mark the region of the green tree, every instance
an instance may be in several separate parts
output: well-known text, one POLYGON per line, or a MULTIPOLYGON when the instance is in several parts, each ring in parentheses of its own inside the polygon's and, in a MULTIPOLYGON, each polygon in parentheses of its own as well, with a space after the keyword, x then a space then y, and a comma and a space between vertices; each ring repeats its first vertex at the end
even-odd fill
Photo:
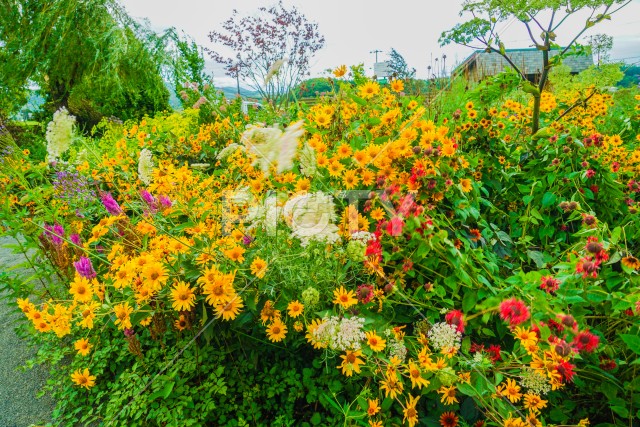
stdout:
POLYGON ((416 72, 415 68, 409 68, 409 67, 404 57, 393 48, 389 53, 389 57, 388 66, 391 72, 392 77, 400 79, 406 79, 415 77, 416 72))
POLYGON ((609 53, 613 46, 613 37, 605 34, 596 34, 589 37, 589 46, 593 54, 596 55, 597 61, 597 65, 601 65, 601 61, 605 61, 609 59, 609 53))
POLYGON ((103 117, 115 116, 121 119, 137 118, 167 108, 169 93, 162 76, 163 68, 166 64, 164 50, 166 40, 130 18, 116 0, 59 0, 48 2, 36 0, 4 0, 0 6, 0 64, 0 94, 9 93, 12 97, 1 105, 0 115, 12 114, 21 103, 20 94, 29 87, 38 86, 46 101, 45 108, 48 114, 63 106, 78 117, 78 122, 86 127, 96 123, 103 117))
POLYGON ((465 0, 461 13, 471 15, 471 19, 454 27, 450 30, 443 32, 440 40, 441 46, 452 42, 479 50, 483 50, 500 54, 521 77, 523 90, 531 95, 534 99, 532 125, 532 135, 540 129, 540 109, 541 93, 546 84, 550 70, 562 60, 571 50, 584 53, 576 41, 588 30, 605 19, 611 19, 611 15, 629 4, 632 0, 465 0), (496 29, 497 25, 508 20, 517 20, 522 24, 534 46, 543 53, 543 69, 537 86, 529 83, 525 75, 509 57, 496 29), (590 14, 584 25, 566 46, 561 47, 555 42, 557 33, 567 19, 581 10, 590 14), (550 56, 551 49, 559 49, 559 55, 550 56), (535 35, 539 31, 539 36, 535 35))

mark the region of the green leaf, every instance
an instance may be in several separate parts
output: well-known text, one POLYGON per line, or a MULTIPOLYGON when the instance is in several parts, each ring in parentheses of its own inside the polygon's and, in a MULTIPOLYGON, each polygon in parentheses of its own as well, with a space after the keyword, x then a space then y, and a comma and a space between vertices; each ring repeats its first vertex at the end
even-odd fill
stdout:
POLYGON ((640 337, 636 335, 626 334, 621 334, 620 336, 623 341, 627 344, 628 348, 630 349, 635 353, 640 355, 640 337))
POLYGON ((538 251, 527 250, 527 255, 530 259, 534 261, 538 269, 539 268, 543 268, 545 265, 544 257, 543 253, 542 253, 538 251))
POLYGON ((554 205, 557 199, 556 195, 552 193, 548 192, 546 192, 543 196, 541 203, 542 207, 546 208, 551 206, 554 205))

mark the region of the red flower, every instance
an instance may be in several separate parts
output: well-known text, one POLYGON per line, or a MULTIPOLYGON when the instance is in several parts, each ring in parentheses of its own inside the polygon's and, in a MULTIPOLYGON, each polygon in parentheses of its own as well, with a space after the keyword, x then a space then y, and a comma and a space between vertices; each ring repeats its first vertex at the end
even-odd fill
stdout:
POLYGON ((540 289, 544 290, 548 293, 553 294, 559 287, 559 281, 551 276, 543 276, 541 279, 540 289))
POLYGON ((521 324, 529 319, 530 315, 529 311, 526 305, 523 301, 512 298, 513 299, 506 300, 501 303, 499 308, 500 316, 503 320, 508 321, 511 326, 515 326, 521 324))
POLYGON ((582 331, 584 332, 580 332, 574 337, 573 342, 574 347, 579 351, 582 351, 590 353, 594 351, 597 347, 599 343, 599 337, 587 331, 582 331))
POLYGON ((601 261, 600 261, 589 256, 590 257, 584 257, 577 263, 576 268, 576 273, 582 273, 583 278, 591 277, 596 278, 597 276, 601 261))
POLYGON ((572 368, 576 367, 570 363, 566 361, 564 361, 555 367, 558 372, 566 382, 572 382, 572 379, 575 373, 572 368))
POLYGON ((464 323, 463 313, 459 310, 452 310, 446 314, 445 319, 446 323, 456 326, 458 332, 464 333, 465 321, 464 323))
POLYGON ((498 345, 492 345, 487 349, 487 353, 489 353, 491 361, 493 362, 497 362, 502 360, 501 355, 501 347, 498 345))
POLYGON ((402 234, 402 232, 404 225, 404 221, 398 216, 394 216, 389 222, 387 225, 387 232, 392 236, 398 236, 402 234))
POLYGON ((600 365, 599 365, 601 369, 608 371, 615 369, 617 365, 615 361, 611 359, 601 357, 600 360, 600 365))

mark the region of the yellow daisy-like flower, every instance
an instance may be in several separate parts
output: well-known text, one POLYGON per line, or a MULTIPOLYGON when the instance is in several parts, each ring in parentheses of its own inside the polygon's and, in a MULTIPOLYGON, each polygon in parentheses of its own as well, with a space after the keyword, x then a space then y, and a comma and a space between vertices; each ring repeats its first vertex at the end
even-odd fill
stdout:
POLYGON ((96 377, 90 374, 89 370, 85 367, 84 371, 78 370, 71 374, 71 379, 75 384, 88 389, 94 386, 96 377))
POLYGON ((421 396, 416 397, 410 396, 406 402, 405 408, 403 412, 404 416, 403 422, 407 421, 410 427, 414 427, 418 420, 418 413, 415 407, 417 403, 421 396))
POLYGON ((386 346, 386 340, 382 339, 381 337, 377 335, 375 331, 370 331, 365 333, 366 338, 368 346, 375 352, 383 351, 386 346))
POLYGON ((223 302, 216 305, 215 312, 217 318, 221 317, 226 321, 235 319, 243 307, 243 302, 240 296, 234 295, 229 301, 223 302))
POLYGON ((244 256, 245 249, 239 246, 235 246, 231 248, 224 251, 223 251, 226 257, 233 261, 241 263, 244 261, 244 256))
POLYGON ((408 365, 407 370, 412 384, 412 388, 418 387, 420 390, 423 386, 428 387, 429 381, 422 377, 422 373, 419 367, 415 363, 411 362, 408 365))
POLYGON ((145 283, 151 290, 158 291, 163 287, 166 282, 168 278, 167 273, 162 263, 157 262, 153 262, 145 265, 142 270, 141 274, 145 281, 145 283))
POLYGON ((395 92, 402 92, 404 89, 404 84, 402 80, 395 79, 390 82, 391 91, 392 90, 395 92))
POLYGON ((304 305, 297 300, 294 300, 289 303, 287 308, 289 316, 293 318, 296 318, 302 314, 304 307, 304 305))
POLYGON ((370 417, 374 416, 379 412, 381 408, 379 405, 379 399, 368 399, 367 415, 370 417))
POLYGON ((277 318, 268 326, 267 331, 267 336, 270 341, 274 342, 278 342, 282 341, 285 337, 287 332, 287 328, 285 324, 278 318, 277 318))
POLYGON ((467 178, 464 178, 460 180, 460 185, 462 189, 463 192, 467 193, 471 191, 473 187, 472 186, 472 182, 471 180, 467 178))
POLYGON ((265 276, 267 269, 267 262, 259 257, 256 257, 253 261, 250 267, 251 269, 251 273, 257 277, 258 278, 262 278, 265 276))
POLYGON ((447 387, 446 386, 442 386, 437 392, 442 395, 441 400, 441 402, 447 405, 450 405, 454 403, 458 403, 458 400, 456 396, 456 390, 457 390, 455 386, 451 386, 447 387))
POLYGON ((509 378, 506 383, 501 390, 501 394, 507 397, 512 403, 516 403, 520 401, 523 395, 520 392, 520 387, 516 384, 515 380, 509 378))
POLYGON ((364 98, 367 99, 371 98, 376 95, 380 92, 380 87, 378 83, 376 82, 369 81, 359 87, 359 95, 364 98))
POLYGON ((73 296, 74 301, 84 303, 88 302, 92 299, 93 295, 93 291, 92 286, 88 279, 79 275, 76 275, 73 282, 70 285, 69 291, 73 296))
POLYGON ((546 408, 548 400, 543 400, 539 395, 533 394, 528 393, 524 395, 524 400, 523 404, 525 408, 531 410, 532 412, 539 413, 541 409, 546 408))
POLYGON ((187 320, 185 316, 181 314, 174 324, 175 328, 179 331, 181 331, 187 328, 188 324, 187 320))
POLYGON ((113 310, 116 316, 115 324, 119 327, 119 329, 131 328, 132 326, 130 319, 130 315, 133 311, 128 302, 124 302, 115 306, 113 310))
POLYGON ((88 355, 92 347, 92 346, 87 338, 77 340, 74 344, 74 346, 76 350, 79 355, 84 356, 88 355))
POLYGON ((331 121, 331 116, 321 111, 322 112, 318 112, 315 116, 314 121, 318 126, 319 127, 327 127, 330 125, 331 121))
POLYGON ((174 286, 171 291, 171 297, 173 301, 172 306, 174 310, 179 311, 187 311, 191 309, 195 304, 195 297, 194 290, 186 283, 182 281, 178 281, 174 286))
POLYGON ((402 382, 398 379, 397 374, 393 373, 389 375, 385 375, 385 380, 380 381, 380 389, 385 391, 385 398, 390 397, 391 399, 395 399, 397 395, 402 394, 404 387, 402 382))
POLYGON ((342 65, 333 70, 333 73, 336 78, 338 78, 343 77, 347 72, 347 70, 346 65, 342 65))
POLYGON ((311 323, 307 325, 307 332, 305 337, 310 344, 316 349, 326 348, 327 344, 317 340, 314 334, 318 327, 323 323, 323 319, 314 319, 311 323))
POLYGON ((351 290, 352 291, 348 291, 342 286, 338 289, 334 290, 333 294, 335 298, 333 302, 334 304, 338 304, 346 309, 356 304, 357 300, 355 297, 355 292, 351 290))
POLYGON ((362 354, 361 350, 353 351, 347 350, 345 355, 340 356, 343 360, 341 364, 337 367, 342 369, 342 374, 348 377, 352 376, 353 372, 360 373, 361 371, 360 365, 361 365, 365 362, 359 358, 362 354))

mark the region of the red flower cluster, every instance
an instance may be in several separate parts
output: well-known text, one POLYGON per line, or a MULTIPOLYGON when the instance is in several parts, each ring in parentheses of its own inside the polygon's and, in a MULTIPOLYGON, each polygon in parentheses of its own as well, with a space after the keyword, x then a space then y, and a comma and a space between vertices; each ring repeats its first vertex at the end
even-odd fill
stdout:
POLYGON ((526 305, 523 301, 513 298, 508 300, 503 301, 499 306, 500 316, 503 320, 507 321, 511 326, 515 326, 521 324, 529 319, 530 315, 529 311, 526 305))
POLYGON ((556 279, 551 276, 543 276, 541 279, 540 289, 541 289, 548 293, 552 294, 556 291, 558 290, 560 282, 556 279))
POLYGON ((578 333, 574 338, 572 343, 575 349, 581 352, 585 352, 590 353, 594 351, 597 347, 599 343, 599 337, 587 331, 583 331, 578 333))
POLYGON ((465 324, 463 314, 460 310, 452 310, 446 314, 445 319, 447 324, 456 326, 458 332, 464 333, 465 324))

